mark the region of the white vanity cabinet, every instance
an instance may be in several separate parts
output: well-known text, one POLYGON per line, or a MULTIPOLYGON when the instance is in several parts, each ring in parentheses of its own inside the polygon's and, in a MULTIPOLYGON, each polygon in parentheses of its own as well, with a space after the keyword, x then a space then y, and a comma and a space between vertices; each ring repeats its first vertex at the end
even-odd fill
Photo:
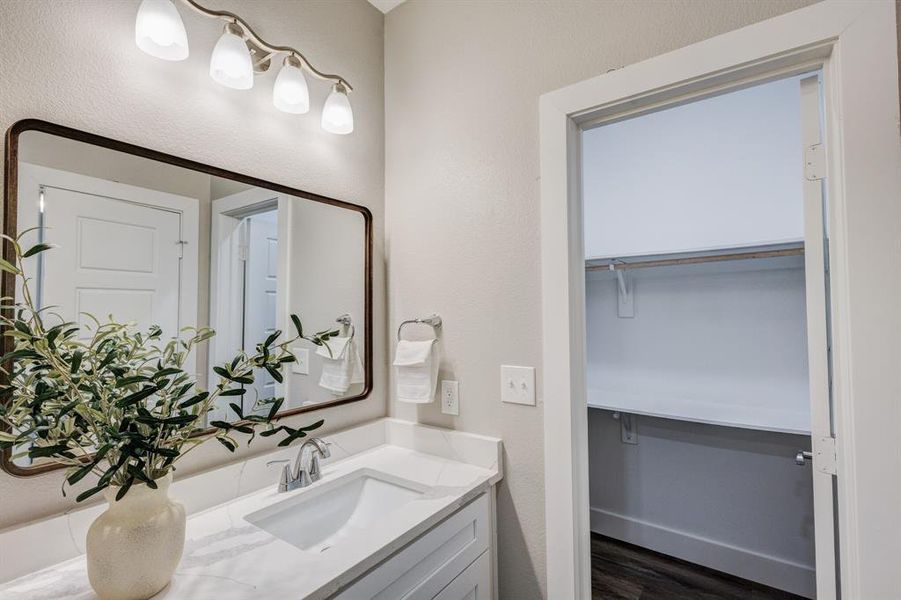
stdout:
POLYGON ((491 491, 482 494, 458 511, 416 539, 339 593, 336 598, 342 600, 470 600, 492 599, 491 552, 491 491))
MULTIPOLYGON (((312 485, 285 493, 276 492, 269 463, 274 459, 292 461, 296 448, 287 448, 174 482, 172 493, 188 510, 185 553, 176 574, 162 595, 168 600, 255 600, 259 599, 350 600, 490 600, 496 597, 496 488, 502 477, 502 441, 495 438, 384 418, 324 437, 332 446, 332 458, 324 462, 322 478, 312 485), (235 497, 224 497, 230 488, 235 497)), ((104 507, 96 505, 17 529, 0 532, 0 547, 26 549, 0 559, 0 600, 34 600, 38 597, 96 599, 88 579, 83 548, 75 546, 104 507), (54 553, 50 553, 35 540, 52 542, 54 553)))

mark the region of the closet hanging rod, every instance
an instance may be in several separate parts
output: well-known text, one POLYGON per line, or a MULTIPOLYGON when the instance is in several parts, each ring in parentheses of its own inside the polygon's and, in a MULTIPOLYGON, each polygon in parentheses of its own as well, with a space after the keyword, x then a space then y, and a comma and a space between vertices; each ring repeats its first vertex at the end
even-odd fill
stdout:
POLYGON ((738 252, 712 255, 666 259, 657 259, 629 262, 609 262, 602 264, 586 265, 586 271, 598 271, 623 270, 695 264, 741 260, 771 258, 804 255, 804 247, 797 247, 774 250, 766 250, 747 252, 738 252))

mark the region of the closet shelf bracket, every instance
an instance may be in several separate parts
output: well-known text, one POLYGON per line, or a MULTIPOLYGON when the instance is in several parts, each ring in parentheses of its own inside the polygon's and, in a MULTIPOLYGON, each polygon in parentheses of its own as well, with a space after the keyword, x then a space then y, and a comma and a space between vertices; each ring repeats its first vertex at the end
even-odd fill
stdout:
POLYGON ((616 262, 611 262, 608 266, 609 270, 615 273, 617 280, 617 289, 618 293, 617 312, 619 318, 634 318, 634 312, 633 283, 629 274, 620 269, 616 269, 616 262))
POLYGON ((638 436, 637 417, 638 416, 626 413, 618 413, 621 427, 621 440, 623 444, 638 445, 638 436))

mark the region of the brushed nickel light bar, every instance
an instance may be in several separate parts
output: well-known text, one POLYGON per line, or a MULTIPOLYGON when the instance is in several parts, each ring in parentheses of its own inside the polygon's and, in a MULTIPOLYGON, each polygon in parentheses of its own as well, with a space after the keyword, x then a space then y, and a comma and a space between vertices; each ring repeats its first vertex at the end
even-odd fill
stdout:
MULTIPOLYGON (((254 74, 268 72, 275 57, 284 56, 273 90, 273 105, 286 113, 303 114, 309 111, 309 93, 304 72, 310 73, 314 78, 332 83, 332 90, 324 104, 321 125, 327 131, 338 134, 347 134, 353 131, 353 115, 347 94, 354 88, 340 75, 325 73, 314 67, 304 54, 292 47, 272 44, 263 39, 243 18, 231 12, 214 10, 203 7, 195 0, 179 0, 199 15, 225 22, 223 33, 214 47, 210 62, 210 77, 218 83, 233 89, 250 89, 254 82, 254 74)), ((135 42, 141 50, 155 57, 172 61, 184 60, 189 54, 187 36, 183 22, 173 0, 143 0, 137 13, 135 29, 135 42)))

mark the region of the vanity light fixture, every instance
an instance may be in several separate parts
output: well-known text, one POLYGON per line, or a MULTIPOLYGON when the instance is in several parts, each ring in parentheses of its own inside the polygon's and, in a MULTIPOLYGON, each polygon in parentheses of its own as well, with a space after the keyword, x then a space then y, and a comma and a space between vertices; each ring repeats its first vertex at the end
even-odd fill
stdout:
POLYGON ((244 40, 241 28, 236 23, 227 23, 221 36, 213 49, 210 62, 210 75, 213 80, 220 84, 233 89, 252 89, 254 79, 253 64, 250 50, 244 40))
POLYGON ((343 84, 339 82, 334 85, 332 91, 326 100, 323 109, 321 121, 321 125, 324 130, 336 134, 350 134, 353 130, 353 115, 350 103, 347 94, 347 90, 343 84))
POLYGON ((308 112, 310 107, 309 92, 307 83, 301 67, 301 61, 292 55, 285 57, 282 67, 277 76, 273 89, 273 103, 275 107, 284 112, 296 114, 303 114, 308 112))
POLYGON ((146 53, 161 59, 173 61, 185 60, 189 56, 189 51, 184 24, 176 8, 170 0, 144 0, 138 10, 135 27, 135 41, 138 47, 146 53))
MULTIPOLYGON (((303 114, 309 111, 310 101, 305 71, 317 79, 331 82, 332 89, 323 106, 321 124, 324 130, 337 134, 347 134, 353 132, 353 114, 348 94, 353 88, 343 77, 322 72, 313 67, 303 54, 291 47, 272 45, 261 38, 242 18, 231 12, 210 10, 201 6, 194 0, 178 0, 201 16, 226 21, 224 31, 214 47, 210 62, 210 77, 219 83, 234 89, 251 89, 255 75, 267 72, 278 57, 284 56, 273 90, 273 105, 281 111, 293 114, 303 114)), ((173 0, 142 0, 136 19, 135 40, 138 47, 147 54, 166 60, 176 61, 188 58, 188 43, 184 24, 173 0)))

